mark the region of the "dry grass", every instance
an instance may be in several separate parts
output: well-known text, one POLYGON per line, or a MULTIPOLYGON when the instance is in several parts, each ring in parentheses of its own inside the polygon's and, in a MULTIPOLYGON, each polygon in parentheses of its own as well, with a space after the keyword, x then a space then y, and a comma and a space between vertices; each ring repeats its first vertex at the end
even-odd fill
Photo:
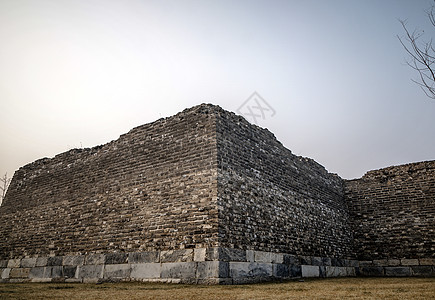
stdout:
POLYGON ((435 278, 342 278, 338 279, 304 280, 304 282, 294 281, 282 283, 274 283, 228 286, 202 286, 175 284, 133 283, 134 282, 95 284, 35 283, 9 284, 0 284, 0 299, 126 299, 130 300, 137 299, 411 299, 415 300, 422 299, 435 299, 435 278))

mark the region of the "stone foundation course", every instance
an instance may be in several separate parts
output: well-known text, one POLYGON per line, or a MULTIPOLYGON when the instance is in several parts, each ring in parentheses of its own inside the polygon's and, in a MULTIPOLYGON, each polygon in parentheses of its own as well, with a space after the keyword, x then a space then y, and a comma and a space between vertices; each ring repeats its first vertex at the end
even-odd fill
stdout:
POLYGON ((306 277, 321 277, 356 276, 358 262, 354 260, 343 260, 315 257, 300 257, 279 253, 274 253, 259 251, 222 248, 197 248, 184 250, 123 253, 99 254, 29 258, 5 260, 0 262, 1 282, 92 282, 137 281, 212 284, 235 284, 306 277))
POLYGON ((240 284, 276 280, 317 277, 325 278, 332 277, 367 276, 435 276, 435 261, 431 259, 411 259, 376 261, 360 261, 349 259, 341 259, 322 257, 298 256, 260 251, 223 248, 198 248, 170 251, 164 251, 98 254, 13 259, 0 261, 1 282, 82 282, 86 283, 130 281, 207 284, 240 284))

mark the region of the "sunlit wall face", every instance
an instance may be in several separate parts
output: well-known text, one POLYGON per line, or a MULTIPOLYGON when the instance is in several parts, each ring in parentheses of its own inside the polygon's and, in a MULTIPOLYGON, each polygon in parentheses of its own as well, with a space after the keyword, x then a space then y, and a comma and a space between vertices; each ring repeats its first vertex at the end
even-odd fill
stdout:
POLYGON ((183 109, 204 102, 211 102, 234 112, 255 90, 277 113, 257 121, 258 125, 269 128, 294 154, 312 157, 328 169, 346 178, 360 177, 367 170, 401 163, 435 159, 435 106, 410 79, 417 76, 405 63, 405 53, 396 36, 404 34, 398 19, 408 19, 409 27, 425 29, 425 36, 435 35, 424 13, 432 1, 131 1, 40 1, 0 0, 0 174, 11 173, 21 166, 42 157, 49 157, 72 148, 89 147, 110 141, 135 126, 177 113, 183 109))

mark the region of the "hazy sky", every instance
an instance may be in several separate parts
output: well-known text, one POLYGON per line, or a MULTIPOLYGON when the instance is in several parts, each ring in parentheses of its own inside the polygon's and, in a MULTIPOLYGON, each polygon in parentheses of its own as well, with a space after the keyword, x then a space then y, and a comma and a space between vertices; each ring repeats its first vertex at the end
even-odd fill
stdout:
POLYGON ((404 163, 435 159, 435 104, 410 79, 418 77, 405 63, 405 53, 396 36, 404 34, 398 19, 408 19, 409 27, 425 29, 425 36, 435 35, 423 11, 433 3, 428 0, 283 1, 156 1, 0 0, 0 174, 11 174, 21 166, 43 157, 50 157, 73 148, 90 147, 109 142, 136 126, 172 115, 184 109, 204 102, 216 104, 234 112, 256 90, 277 113, 260 120, 257 125, 268 128, 294 154, 311 157, 333 172, 345 178, 361 177, 368 170, 404 163))

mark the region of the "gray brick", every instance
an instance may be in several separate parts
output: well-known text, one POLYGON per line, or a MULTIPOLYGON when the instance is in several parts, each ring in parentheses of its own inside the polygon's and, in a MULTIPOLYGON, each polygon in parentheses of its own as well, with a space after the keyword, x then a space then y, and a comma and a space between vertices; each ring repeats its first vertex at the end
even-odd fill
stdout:
POLYGON ((349 266, 351 267, 355 267, 353 268, 359 267, 359 263, 358 260, 349 260, 349 266))
POLYGON ((64 256, 63 259, 62 264, 65 266, 76 266, 83 265, 85 260, 85 257, 83 256, 64 256))
POLYGON ((36 264, 35 266, 38 267, 43 267, 47 266, 48 257, 37 257, 36 264))
POLYGON ((254 262, 255 260, 255 251, 253 250, 246 250, 246 261, 249 262, 254 262))
POLYGON ((30 269, 29 274, 29 278, 44 278, 45 267, 34 267, 30 269))
POLYGON ((127 263, 128 258, 128 254, 126 253, 107 253, 105 257, 105 264, 123 264, 127 263))
POLYGON ((290 265, 289 268, 290 276, 293 277, 302 277, 302 269, 301 265, 290 265))
POLYGON ((202 279, 209 278, 224 278, 229 277, 229 263, 227 262, 211 261, 204 261, 202 262, 198 262, 197 269, 196 278, 202 279))
POLYGON ((177 262, 175 263, 162 263, 161 278, 172 278, 191 279, 196 277, 196 269, 197 263, 195 262, 177 262))
POLYGON ((0 260, 0 268, 7 268, 9 260, 0 260))
POLYGON ((246 251, 241 249, 221 248, 207 248, 206 255, 206 260, 209 261, 216 260, 228 262, 245 262, 247 261, 246 256, 246 251))
POLYGON ((388 259, 387 262, 387 266, 399 266, 400 264, 400 260, 398 259, 388 259))
POLYGON ((435 266, 435 258, 431 259, 433 258, 421 258, 423 259, 419 259, 419 264, 423 266, 435 266))
POLYGON ((271 255, 273 253, 262 251, 254 251, 254 258, 255 262, 266 263, 270 263, 272 262, 271 255))
POLYGON ((195 248, 194 251, 194 261, 201 262, 206 260, 206 248, 195 248))
POLYGON ((325 269, 325 277, 340 277, 349 276, 348 273, 348 269, 349 267, 328 266, 326 266, 325 269))
POLYGON ((320 257, 312 257, 311 260, 311 264, 315 266, 322 266, 323 264, 323 259, 320 257))
POLYGON ((0 276, 1 274, 1 279, 9 279, 9 275, 10 275, 11 268, 4 268, 4 270, 3 268, 1 272, 0 276))
POLYGON ((138 279, 160 278, 161 270, 162 268, 160 263, 141 263, 137 264, 131 264, 131 278, 138 279))
POLYGON ((9 277, 10 278, 27 278, 29 275, 30 268, 13 268, 10 270, 9 277))
POLYGON ((11 259, 8 261, 7 268, 19 268, 20 266, 20 264, 21 260, 19 259, 11 259))
POLYGON ((103 254, 90 254, 85 257, 85 265, 101 265, 105 263, 105 255, 103 254))
POLYGON ((359 270, 360 275, 365 276, 383 276, 385 275, 383 267, 371 266, 366 266, 364 267, 360 267, 359 270))
POLYGON ((274 264, 272 265, 273 271, 273 277, 282 278, 286 278, 290 277, 290 273, 289 266, 284 264, 274 264))
POLYGON ((415 266, 419 265, 419 263, 418 259, 401 259, 401 265, 404 266, 415 266))
POLYGON ((403 276, 410 276, 411 274, 411 269, 408 267, 386 267, 385 270, 385 275, 388 276, 400 277, 403 276))
POLYGON ((36 266, 36 260, 38 259, 34 258, 24 258, 22 259, 21 260, 20 267, 25 268, 31 268, 36 266))
POLYGON ((411 269, 412 275, 417 276, 431 276, 432 274, 432 267, 430 266, 411 266, 411 269))
POLYGON ((303 265, 301 266, 302 276, 303 277, 319 277, 320 275, 320 273, 319 266, 303 265))
POLYGON ((284 254, 283 257, 283 263, 287 265, 300 265, 300 259, 297 257, 293 255, 284 254))
POLYGON ((171 262, 192 262, 193 260, 193 249, 184 249, 180 250, 177 250, 161 251, 160 255, 160 259, 162 263, 171 262))
POLYGON ((76 275, 77 275, 76 270, 77 272, 77 266, 63 266, 63 271, 64 277, 69 279, 73 278, 77 278, 76 275))
POLYGON ((103 277, 103 265, 84 265, 82 266, 78 266, 78 278, 85 279, 85 278, 90 279, 99 279, 103 277))
POLYGON ((47 266, 60 266, 62 265, 63 257, 61 256, 56 256, 52 257, 48 257, 47 262, 47 266))
POLYGON ((64 276, 63 271, 63 267, 61 266, 47 266, 49 267, 45 267, 44 276, 44 278, 63 278, 64 276))
POLYGON ((303 265, 311 265, 312 263, 312 258, 308 256, 301 256, 299 257, 300 261, 300 264, 303 265))
POLYGON ((139 252, 129 253, 128 256, 128 262, 131 263, 155 263, 160 262, 159 252, 157 251, 151 251, 147 252, 139 252))
POLYGON ((230 274, 231 278, 235 279, 248 278, 255 278, 255 280, 267 279, 273 277, 273 269, 271 263, 261 263, 253 262, 255 263, 241 262, 230 262, 229 264, 230 270, 230 274))
POLYGON ((325 258, 322 258, 322 265, 325 266, 331 266, 331 258, 327 257, 323 257, 325 258))
POLYGON ((130 276, 131 269, 129 264, 111 264, 109 265, 105 265, 104 269, 104 273, 103 277, 107 279, 118 279, 129 278, 130 276))
POLYGON ((359 261, 359 266, 361 267, 370 266, 374 266, 373 261, 359 261))

